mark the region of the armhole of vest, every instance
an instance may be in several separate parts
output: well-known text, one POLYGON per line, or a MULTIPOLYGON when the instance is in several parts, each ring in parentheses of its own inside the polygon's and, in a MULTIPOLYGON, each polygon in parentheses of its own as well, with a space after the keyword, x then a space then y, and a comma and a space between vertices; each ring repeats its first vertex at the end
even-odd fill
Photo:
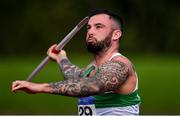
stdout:
POLYGON ((114 54, 113 54, 109 60, 111 60, 116 57, 120 56, 124 56, 118 52, 114 54))
POLYGON ((95 66, 94 65, 92 61, 90 64, 86 66, 84 71, 83 78, 84 78, 87 76, 87 72, 85 72, 89 70, 93 67, 91 66, 95 66))
POLYGON ((133 91, 134 93, 137 89, 138 91, 138 77, 136 72, 135 71, 136 78, 136 82, 135 89, 133 91))
MULTIPOLYGON (((138 90, 138 77, 136 72, 135 71, 136 79, 136 84, 134 90, 129 94, 133 93, 138 90)), ((112 60, 117 57, 122 57, 120 56, 127 58, 121 54, 118 52, 118 53, 113 54, 115 55, 111 55, 113 56, 109 59, 112 60)), ((131 61, 130 60, 130 62, 131 62, 131 61)))

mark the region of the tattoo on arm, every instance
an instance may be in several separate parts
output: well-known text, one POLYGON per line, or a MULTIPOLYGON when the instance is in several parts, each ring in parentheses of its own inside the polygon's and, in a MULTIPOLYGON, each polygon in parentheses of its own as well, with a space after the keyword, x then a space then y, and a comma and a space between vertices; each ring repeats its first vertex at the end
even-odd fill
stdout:
POLYGON ((109 61, 105 63, 106 64, 101 65, 100 70, 100 75, 99 75, 101 78, 101 80, 104 84, 104 91, 108 92, 109 91, 113 91, 117 89, 122 83, 124 83, 128 76, 129 69, 127 65, 122 62, 114 61, 109 61))
POLYGON ((51 93, 54 94, 59 94, 69 96, 78 96, 78 97, 82 96, 86 96, 98 94, 104 92, 114 91, 115 90, 127 79, 128 75, 128 67, 124 63, 115 61, 109 61, 99 67, 99 72, 97 75, 87 78, 71 78, 67 80, 54 83, 50 83, 49 86, 51 89, 51 93))
POLYGON ((98 89, 96 85, 98 83, 99 86, 101 83, 95 80, 98 80, 94 78, 71 78, 67 80, 54 83, 50 83, 49 85, 51 89, 51 93, 53 94, 57 94, 69 96, 78 96, 76 97, 91 95, 95 94, 100 90, 96 90, 98 89))
POLYGON ((74 65, 67 59, 62 59, 60 63, 59 64, 62 71, 64 75, 64 77, 65 79, 74 78, 82 77, 83 71, 83 70, 78 67, 74 65))

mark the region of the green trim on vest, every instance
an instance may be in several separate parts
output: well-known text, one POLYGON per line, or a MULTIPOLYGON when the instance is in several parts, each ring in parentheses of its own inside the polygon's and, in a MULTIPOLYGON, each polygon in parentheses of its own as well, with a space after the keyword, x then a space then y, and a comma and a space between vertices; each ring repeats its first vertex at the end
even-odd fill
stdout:
POLYGON ((87 69, 83 75, 83 78, 87 77, 90 73, 91 71, 95 69, 95 65, 94 67, 93 65, 87 69))
POLYGON ((140 102, 140 97, 138 96, 138 92, 136 89, 136 91, 130 94, 126 95, 119 94, 115 93, 105 93, 98 95, 93 96, 95 99, 95 104, 96 108, 112 107, 123 107, 133 105, 139 104, 140 102))

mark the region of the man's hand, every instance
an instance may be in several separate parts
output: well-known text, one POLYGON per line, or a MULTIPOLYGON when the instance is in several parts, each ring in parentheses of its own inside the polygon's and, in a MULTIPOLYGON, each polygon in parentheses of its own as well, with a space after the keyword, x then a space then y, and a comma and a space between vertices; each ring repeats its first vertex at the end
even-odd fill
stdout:
POLYGON ((18 81, 14 81, 12 84, 12 90, 13 92, 24 91, 24 92, 33 94, 38 93, 44 93, 49 91, 48 86, 50 85, 46 84, 39 84, 26 81, 22 81, 16 80, 18 81))
POLYGON ((53 45, 48 49, 47 54, 51 59, 56 61, 58 64, 63 58, 67 58, 66 53, 64 50, 62 50, 58 53, 53 52, 53 49, 58 45, 55 44, 53 45))

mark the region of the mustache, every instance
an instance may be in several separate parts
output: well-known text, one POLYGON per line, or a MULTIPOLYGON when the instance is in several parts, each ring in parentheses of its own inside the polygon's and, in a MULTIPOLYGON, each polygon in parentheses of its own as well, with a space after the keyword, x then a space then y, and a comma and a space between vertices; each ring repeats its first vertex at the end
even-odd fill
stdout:
POLYGON ((97 43, 98 42, 96 38, 94 37, 89 37, 86 41, 87 44, 92 43, 97 43))
POLYGON ((96 42, 97 38, 91 35, 89 35, 87 39, 88 40, 95 40, 96 42))

